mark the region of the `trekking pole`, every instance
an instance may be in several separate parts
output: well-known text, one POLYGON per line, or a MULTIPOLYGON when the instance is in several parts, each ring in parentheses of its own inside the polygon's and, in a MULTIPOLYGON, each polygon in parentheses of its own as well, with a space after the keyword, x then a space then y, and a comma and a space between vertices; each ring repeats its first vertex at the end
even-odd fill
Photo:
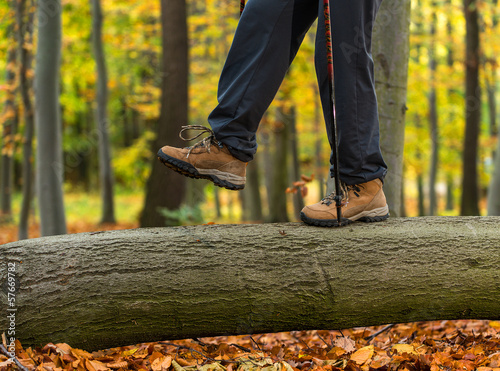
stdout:
POLYGON ((329 86, 330 108, 330 112, 332 113, 331 120, 331 127, 333 147, 333 154, 335 185, 335 195, 334 199, 336 204, 338 225, 339 226, 343 225, 341 219, 341 208, 343 195, 340 186, 339 168, 338 149, 337 129, 336 120, 335 100, 334 79, 333 49, 332 42, 332 30, 331 25, 329 0, 323 0, 326 43, 327 61, 329 86))
POLYGON ((240 18, 241 16, 241 15, 245 7, 245 0, 240 0, 240 18))

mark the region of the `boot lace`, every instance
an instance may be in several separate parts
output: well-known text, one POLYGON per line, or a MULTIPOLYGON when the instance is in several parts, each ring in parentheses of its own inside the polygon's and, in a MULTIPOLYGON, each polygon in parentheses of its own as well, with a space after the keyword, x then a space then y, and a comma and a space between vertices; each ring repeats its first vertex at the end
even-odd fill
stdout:
POLYGON ((210 149, 212 144, 217 145, 220 149, 224 145, 216 139, 214 133, 211 129, 201 125, 187 125, 181 127, 181 131, 179 132, 179 136, 182 140, 186 141, 190 141, 198 139, 201 136, 206 133, 210 134, 203 138, 190 147, 187 147, 189 150, 186 158, 188 158, 192 151, 194 149, 198 147, 205 147, 210 154, 210 149), (200 131, 199 133, 190 138, 186 138, 183 134, 189 130, 196 130, 200 131))
MULTIPOLYGON (((341 205, 346 206, 349 202, 351 192, 355 197, 360 197, 361 188, 364 188, 364 186, 360 184, 356 185, 348 185, 342 181, 341 184, 342 200, 341 205)), ((334 191, 320 201, 324 204, 330 206, 335 200, 336 192, 334 191)))

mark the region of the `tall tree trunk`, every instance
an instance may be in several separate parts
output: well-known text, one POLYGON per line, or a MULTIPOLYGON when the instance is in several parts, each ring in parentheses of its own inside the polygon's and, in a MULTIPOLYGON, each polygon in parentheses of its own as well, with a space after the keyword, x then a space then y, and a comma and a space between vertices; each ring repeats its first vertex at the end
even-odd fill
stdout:
POLYGON ((221 204, 219 194, 219 187, 214 186, 214 200, 216 212, 216 216, 219 220, 222 216, 221 207, 221 204))
POLYGON ((111 165, 111 147, 108 130, 107 105, 108 98, 107 75, 106 64, 102 40, 102 12, 100 0, 91 0, 92 6, 92 43, 96 65, 97 77, 97 91, 96 98, 97 102, 96 117, 98 131, 99 161, 99 168, 101 192, 102 208, 101 223, 115 223, 114 206, 113 181, 113 171, 111 165))
POLYGON ((439 161, 439 143, 438 120, 437 107, 436 76, 436 69, 437 65, 436 54, 436 29, 437 21, 436 10, 437 6, 436 1, 431 1, 431 7, 433 12, 430 24, 430 34, 431 40, 429 48, 430 87, 429 98, 429 122, 431 138, 431 159, 429 181, 429 215, 436 215, 437 209, 436 180, 439 161))
POLYGON ((25 38, 28 37, 27 44, 31 44, 33 40, 33 23, 34 13, 27 4, 27 0, 18 0, 16 10, 18 45, 18 50, 20 69, 19 77, 20 81, 20 89, 24 110, 24 135, 23 150, 22 201, 19 224, 18 237, 20 240, 28 238, 29 224, 29 216, 32 204, 33 194, 33 171, 32 164, 34 124, 33 107, 31 93, 32 80, 28 76, 29 72, 32 68, 32 53, 30 48, 25 47, 25 38))
POLYGON ((273 167, 271 187, 271 192, 269 200, 269 222, 283 222, 288 221, 287 209, 286 190, 288 183, 288 145, 289 143, 287 126, 290 120, 290 111, 286 112, 282 106, 276 110, 277 114, 274 132, 274 142, 273 167))
POLYGON ((253 161, 249 162, 247 168, 247 183, 243 191, 239 192, 242 196, 242 202, 243 208, 242 212, 243 220, 252 221, 263 221, 262 204, 260 189, 259 158, 259 154, 257 153, 253 161))
POLYGON ((385 192, 391 215, 396 216, 401 216, 401 190, 405 121, 409 49, 409 30, 411 5, 410 0, 387 0, 382 3, 375 24, 373 36, 373 53, 375 64, 376 87, 379 105, 381 149, 389 169, 384 185, 385 192))
MULTIPOLYGON (((15 98, 17 89, 16 82, 16 42, 11 42, 7 55, 7 64, 5 81, 7 87, 7 91, 3 115, 5 122, 3 122, 3 133, 2 131, 3 144, 1 154, 0 200, 0 222, 10 222, 12 219, 12 204, 13 182, 13 159, 15 143, 14 137, 16 130, 16 123, 18 116, 15 98)), ((7 33, 12 35, 11 39, 15 40, 14 29, 13 25, 9 25, 7 33)), ((13 7, 16 3, 13 1, 11 3, 13 7)))
MULTIPOLYGON (((289 129, 290 141, 292 159, 291 166, 291 178, 292 182, 301 180, 300 164, 299 160, 298 145, 297 137, 298 137, 296 126, 296 110, 294 105, 290 109, 290 118, 288 128, 289 129)), ((296 216, 300 215, 301 210, 304 208, 304 201, 301 192, 296 192, 298 193, 293 194, 293 201, 295 213, 296 216)))
POLYGON ((401 185, 401 217, 405 217, 407 216, 406 205, 406 191, 405 184, 406 186, 405 172, 405 168, 403 165, 403 173, 401 185))
POLYGON ((491 65, 492 70, 491 75, 491 81, 487 76, 486 81, 486 85, 488 102, 489 124, 489 132, 490 136, 495 137, 498 135, 497 117, 496 96, 496 70, 495 61, 491 65))
MULTIPOLYGON (((177 136, 181 126, 188 122, 188 49, 186 14, 186 0, 161 0, 162 16, 163 67, 162 80, 162 92, 161 111, 157 131, 158 135, 153 145, 154 154, 167 143, 174 146, 184 146, 184 142, 177 136)), ((185 190, 185 177, 168 169, 157 160, 155 155, 152 170, 146 186, 146 195, 145 204, 140 219, 141 226, 164 226, 164 218, 158 213, 158 208, 176 209, 180 206, 184 198, 185 190)))
MULTIPOLYGON (((488 215, 500 215, 500 141, 498 138, 498 128, 496 120, 496 98, 495 100, 496 92, 496 58, 493 57, 493 61, 490 64, 492 70, 491 73, 491 81, 486 77, 489 107, 490 125, 490 136, 497 136, 497 148, 494 152, 494 168, 492 178, 491 178, 488 190, 487 207, 487 211, 488 215)), ((499 15, 495 14, 493 18, 493 27, 497 28, 499 19, 499 15)), ((499 1, 497 0, 493 2, 498 6, 499 1)))
POLYGON ((39 0, 38 7, 38 43, 36 55, 35 84, 35 118, 37 139, 36 162, 36 176, 37 192, 40 214, 41 232, 42 236, 66 234, 66 223, 62 188, 63 184, 63 164, 61 138, 62 134, 62 128, 60 116, 59 94, 61 47, 61 14, 62 10, 60 0, 39 0))
POLYGON ((273 168, 272 157, 273 159, 270 149, 272 146, 271 142, 273 137, 272 132, 271 125, 267 121, 267 114, 264 115, 264 120, 261 124, 261 128, 265 127, 263 131, 262 128, 260 132, 261 134, 261 144, 264 161, 264 181, 266 192, 266 197, 265 197, 267 209, 266 220, 269 220, 270 216, 270 207, 272 203, 272 185, 274 170, 273 168))
POLYGON ((448 173, 446 179, 446 185, 447 190, 446 199, 446 210, 449 211, 453 210, 455 206, 454 197, 454 181, 453 177, 451 173, 448 173))
POLYGON ((497 147, 495 159, 494 164, 494 171, 489 185, 489 189, 487 203, 487 211, 488 215, 493 216, 500 216, 500 139, 497 143, 497 147))
MULTIPOLYGON (((453 23, 454 20, 452 15, 448 15, 446 28, 447 30, 447 65, 450 71, 452 70, 454 62, 454 56, 453 49, 454 41, 453 36, 454 32, 453 23)), ((447 211, 451 211, 455 208, 454 189, 455 183, 453 174, 449 171, 446 175, 446 204, 445 208, 447 211)), ((448 98, 450 102, 452 97, 454 93, 454 89, 450 87, 447 92, 448 98)))
MULTIPOLYGON (((422 166, 417 169, 417 196, 418 216, 422 216, 426 215, 425 195, 424 184, 424 179, 423 175, 422 166)), ((417 147, 415 156, 417 161, 417 167, 422 163, 422 156, 420 148, 417 147)), ((418 113, 415 116, 415 125, 418 131, 422 129, 421 121, 421 117, 418 113)))
POLYGON ((248 199, 249 217, 251 221, 262 221, 263 219, 262 202, 260 190, 260 176, 259 161, 253 161, 249 163, 247 168, 248 176, 248 193, 247 191, 248 199))
POLYGON ((477 0, 463 0, 466 25, 466 54, 465 58, 466 70, 466 79, 465 102, 466 108, 465 112, 466 122, 463 156, 462 190, 461 205, 461 215, 479 215, 478 159, 478 145, 480 126, 481 104, 481 95, 479 83, 479 47, 480 43, 479 36, 478 15, 477 0))

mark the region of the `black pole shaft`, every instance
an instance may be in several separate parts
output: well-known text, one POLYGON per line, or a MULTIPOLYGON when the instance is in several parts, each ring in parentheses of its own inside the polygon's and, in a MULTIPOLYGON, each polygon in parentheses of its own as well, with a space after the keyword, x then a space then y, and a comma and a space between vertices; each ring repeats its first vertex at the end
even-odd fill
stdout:
POLYGON ((329 100, 331 113, 332 111, 331 121, 332 145, 335 184, 335 199, 337 210, 337 214, 338 226, 342 225, 341 219, 342 193, 340 185, 338 150, 337 128, 336 121, 335 99, 334 80, 333 46, 332 45, 332 33, 329 0, 323 0, 324 10, 325 31, 326 41, 327 61, 330 99, 329 100))

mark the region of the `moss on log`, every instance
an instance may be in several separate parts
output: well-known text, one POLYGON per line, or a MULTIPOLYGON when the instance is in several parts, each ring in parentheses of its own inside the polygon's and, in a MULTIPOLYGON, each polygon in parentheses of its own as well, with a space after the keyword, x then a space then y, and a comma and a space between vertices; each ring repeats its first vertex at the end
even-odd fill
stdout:
MULTIPOLYGON (((395 218, 382 223, 368 224, 359 223, 336 229, 316 228, 297 223, 249 225, 220 225, 141 229, 55 236, 21 241, 0 246, 1 307, 7 308, 7 263, 16 263, 16 336, 25 345, 39 345, 48 342, 63 342, 90 350, 162 339, 167 339, 308 329, 333 329, 407 321, 467 318, 500 319, 500 217, 427 217, 423 218, 395 218)), ((8 328, 6 311, 2 310, 0 332, 8 328)))

